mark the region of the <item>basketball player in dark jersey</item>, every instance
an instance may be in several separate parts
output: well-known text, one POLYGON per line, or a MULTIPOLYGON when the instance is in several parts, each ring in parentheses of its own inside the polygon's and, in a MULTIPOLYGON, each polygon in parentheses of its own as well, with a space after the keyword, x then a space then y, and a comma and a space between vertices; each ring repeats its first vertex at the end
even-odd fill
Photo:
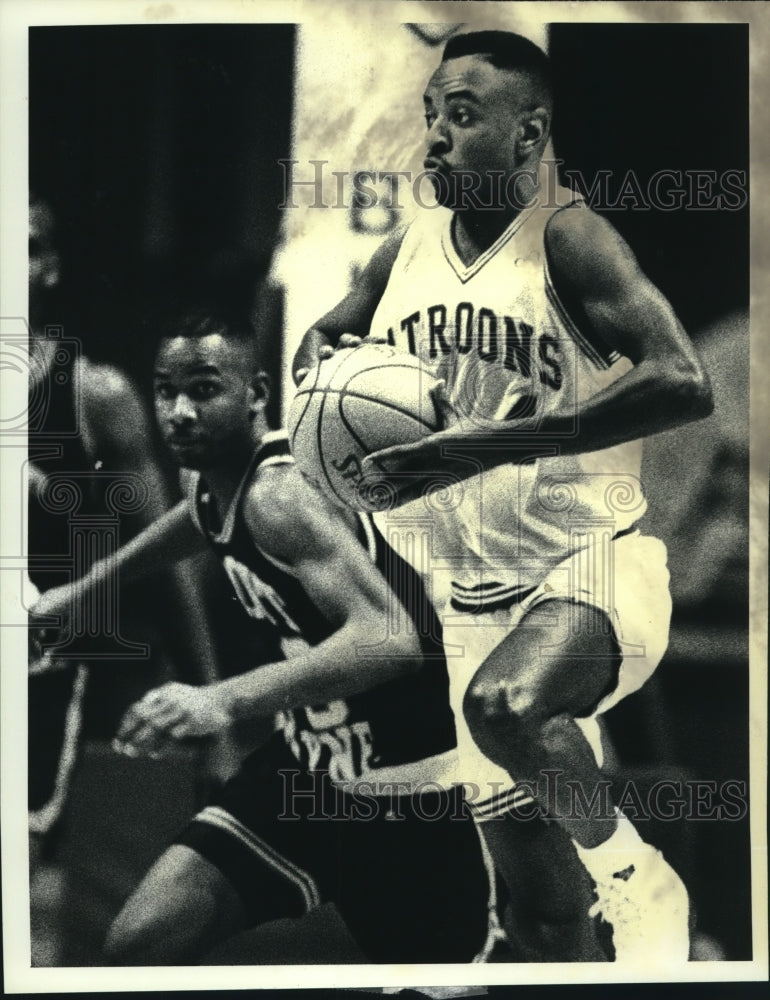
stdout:
POLYGON ((376 517, 389 522, 389 537, 415 516, 431 522, 434 565, 421 567, 438 593, 445 641, 464 651, 448 662, 461 765, 467 777, 487 784, 486 800, 473 806, 512 896, 523 869, 506 789, 526 789, 573 843, 553 859, 565 873, 565 892, 581 891, 567 875, 569 852, 578 856, 597 888, 593 912, 611 926, 615 960, 647 969, 652 954, 664 965, 688 960, 688 897, 679 877, 618 809, 575 809, 574 791, 581 788, 585 802, 603 787, 597 715, 643 684, 664 654, 671 610, 663 543, 641 534, 635 523, 646 507, 639 480, 642 437, 709 415, 712 403, 708 377, 669 303, 649 281, 614 228, 554 180, 542 162, 553 112, 547 56, 526 38, 506 32, 473 32, 451 38, 424 94, 427 170, 440 204, 385 241, 350 294, 309 331, 293 362, 296 379, 337 347, 353 346, 368 335, 419 355, 430 372, 445 381, 444 429, 415 444, 391 447, 369 457, 363 468, 371 484, 384 477, 401 503, 376 517), (461 483, 455 496, 431 513, 424 500, 435 474, 443 485, 449 472, 461 483))
MULTIPOLYGON (((50 324, 60 316, 56 295, 60 282, 60 264, 52 210, 45 202, 32 197, 29 210, 29 282, 30 370, 28 424, 30 487, 28 498, 28 577, 39 593, 57 586, 73 576, 76 555, 72 540, 73 519, 91 526, 110 512, 106 498, 111 483, 139 481, 146 487, 147 503, 119 523, 135 531, 161 515, 169 507, 169 492, 150 445, 148 414, 130 378, 112 365, 96 363, 84 356, 74 331, 50 324), (61 502, 72 494, 72 509, 61 502)), ((77 753, 78 735, 85 718, 86 726, 101 724, 91 706, 87 690, 97 682, 100 695, 109 690, 110 677, 105 670, 89 671, 84 662, 101 664, 109 655, 95 661, 79 659, 78 653, 93 653, 94 646, 78 640, 67 645, 67 657, 32 656, 28 703, 29 749, 28 789, 31 833, 45 835, 60 816, 77 753)), ((188 597, 199 589, 185 573, 177 572, 174 582, 188 597)), ((212 648, 205 635, 191 620, 189 628, 197 631, 197 648, 212 648)))
POLYGON ((240 721, 275 720, 275 731, 160 858, 118 916, 107 940, 107 956, 115 964, 179 964, 199 962, 210 948, 244 928, 282 917, 297 917, 325 901, 333 900, 366 958, 374 962, 466 962, 486 959, 498 936, 488 861, 458 789, 453 787, 455 738, 437 620, 415 575, 390 550, 378 549, 368 523, 349 519, 320 496, 293 467, 285 435, 269 431, 265 417, 267 383, 258 368, 256 339, 249 325, 206 315, 191 317, 160 343, 155 372, 156 410, 162 434, 187 474, 188 499, 73 587, 44 596, 38 612, 65 613, 75 593, 84 594, 119 569, 122 579, 134 578, 210 543, 216 550, 248 615, 274 624, 287 658, 204 688, 171 683, 149 693, 126 715, 117 740, 130 753, 158 754, 179 739, 215 734, 240 721), (379 560, 394 589, 374 565, 379 560))

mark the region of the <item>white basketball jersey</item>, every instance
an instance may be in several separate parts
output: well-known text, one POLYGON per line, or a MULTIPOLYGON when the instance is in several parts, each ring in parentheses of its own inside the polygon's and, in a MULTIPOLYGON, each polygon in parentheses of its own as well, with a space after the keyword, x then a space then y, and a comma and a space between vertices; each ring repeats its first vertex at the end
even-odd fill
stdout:
MULTIPOLYGON (((520 213, 488 250, 467 267, 459 258, 452 240, 453 214, 443 209, 426 210, 408 229, 371 326, 371 333, 421 358, 433 375, 445 379, 451 402, 458 414, 485 422, 525 415, 568 414, 575 432, 577 407, 628 371, 632 365, 585 329, 579 330, 562 305, 550 279, 545 252, 545 228, 551 216, 573 200, 570 192, 560 187, 547 206, 536 202, 520 213)), ((560 455, 559 438, 543 438, 537 443, 552 446, 554 456, 501 465, 397 509, 377 515, 378 528, 402 556, 431 578, 437 603, 451 596, 456 610, 471 610, 507 601, 535 586, 552 567, 599 533, 611 536, 627 529, 643 515, 646 505, 640 484, 641 440, 581 455, 560 455)))

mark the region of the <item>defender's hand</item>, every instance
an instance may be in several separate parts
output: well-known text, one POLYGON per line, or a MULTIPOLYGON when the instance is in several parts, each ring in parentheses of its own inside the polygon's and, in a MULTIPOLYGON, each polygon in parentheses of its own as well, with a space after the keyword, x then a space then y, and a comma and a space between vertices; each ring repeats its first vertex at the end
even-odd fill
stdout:
POLYGON ((48 589, 39 596, 29 611, 30 624, 42 628, 53 626, 60 626, 71 615, 75 599, 75 589, 73 584, 65 584, 48 589))
POLYGON ((224 731, 231 725, 232 719, 219 692, 219 685, 194 686, 173 682, 151 691, 127 710, 113 744, 116 749, 129 755, 147 754, 158 755, 180 740, 207 736, 224 731))
POLYGON ((57 657, 55 648, 64 632, 67 621, 71 618, 75 594, 72 583, 52 588, 38 596, 28 613, 28 672, 32 676, 64 669, 71 663, 72 659, 57 657))

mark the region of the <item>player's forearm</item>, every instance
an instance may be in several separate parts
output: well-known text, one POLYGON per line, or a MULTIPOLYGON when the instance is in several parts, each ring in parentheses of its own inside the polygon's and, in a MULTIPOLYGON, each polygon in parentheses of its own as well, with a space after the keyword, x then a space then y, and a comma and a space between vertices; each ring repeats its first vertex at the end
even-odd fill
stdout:
POLYGON ((525 436, 528 429, 538 438, 549 436, 560 454, 579 454, 603 449, 656 434, 704 417, 712 411, 713 403, 708 377, 701 370, 667 359, 659 362, 643 361, 616 382, 580 405, 575 413, 558 413, 516 422, 525 436))
POLYGON ((713 405, 708 377, 698 368, 683 368, 680 372, 674 363, 667 367, 641 363, 615 383, 581 405, 576 411, 521 418, 509 421, 486 421, 465 419, 414 444, 385 449, 375 454, 376 465, 366 473, 377 477, 382 466, 398 470, 390 476, 398 491, 398 503, 402 504, 420 497, 433 484, 444 488, 451 480, 462 481, 491 468, 510 463, 521 464, 559 455, 579 454, 600 450, 651 435, 708 415, 713 405))
POLYGON ((119 572, 124 582, 134 582, 192 555, 201 550, 204 544, 203 539, 192 523, 186 501, 180 501, 177 505, 160 517, 129 542, 117 551, 112 558, 100 561, 93 568, 100 577, 119 572))
POLYGON ((513 461, 524 461, 556 454, 580 454, 603 449, 649 436, 704 417, 712 411, 713 402, 708 378, 702 371, 643 361, 615 383, 578 406, 577 411, 538 415, 510 421, 488 422, 464 421, 435 436, 435 450, 451 460, 453 471, 472 474, 472 464, 454 456, 466 455, 485 468, 513 461))
POLYGON ((149 452, 145 452, 141 459, 133 465, 126 465, 127 471, 131 471, 141 478, 147 490, 147 502, 134 516, 134 524, 139 531, 153 524, 171 509, 172 498, 170 494, 169 486, 157 463, 149 452))
POLYGON ((139 580, 158 570, 168 570, 169 598, 176 621, 184 623, 184 627, 177 630, 174 647, 185 666, 184 677, 196 683, 211 683, 221 676, 216 648, 212 635, 203 583, 200 575, 185 557, 196 553, 203 545, 202 535, 194 529, 185 502, 181 502, 169 522, 164 520, 165 514, 171 514, 169 489, 158 465, 148 451, 133 471, 142 478, 148 493, 147 503, 136 515, 137 522, 143 529, 157 526, 158 534, 151 540, 149 550, 140 544, 138 550, 132 550, 129 543, 117 553, 117 558, 126 560, 118 565, 123 583, 139 580))
POLYGON ((707 416, 713 411, 713 399, 708 378, 703 371, 663 360, 659 362, 642 362, 617 382, 593 397, 578 408, 577 421, 554 418, 552 431, 549 418, 544 420, 539 430, 544 433, 555 432, 566 439, 570 432, 569 424, 573 424, 573 437, 559 443, 561 453, 577 453, 597 450, 656 434, 707 416))
POLYGON ((299 656, 283 662, 266 665, 218 684, 218 694, 227 713, 236 721, 291 708, 348 697, 417 669, 421 662, 419 644, 415 637, 386 634, 387 622, 383 619, 383 635, 379 636, 376 626, 368 628, 351 623, 343 627, 328 639, 299 656))
POLYGON ((219 655, 213 635, 213 626, 208 606, 208 597, 200 569, 193 561, 181 560, 172 567, 172 603, 177 615, 176 621, 184 624, 175 638, 180 648, 180 662, 184 664, 184 670, 179 672, 182 679, 197 683, 213 683, 222 676, 219 655))
POLYGON ((112 556, 96 561, 84 576, 44 594, 33 610, 36 615, 52 615, 68 613, 74 600, 92 596, 106 585, 112 585, 119 575, 122 582, 134 582, 163 569, 198 550, 203 543, 192 522, 185 501, 180 503, 119 549, 112 556))

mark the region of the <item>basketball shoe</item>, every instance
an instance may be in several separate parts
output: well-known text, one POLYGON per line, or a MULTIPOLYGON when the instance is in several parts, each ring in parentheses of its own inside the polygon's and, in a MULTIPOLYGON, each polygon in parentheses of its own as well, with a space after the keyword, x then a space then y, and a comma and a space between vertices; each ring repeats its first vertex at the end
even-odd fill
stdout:
POLYGON ((594 883, 597 899, 589 911, 589 917, 600 919, 611 928, 615 962, 647 966, 657 961, 668 965, 687 961, 689 954, 689 898, 682 881, 657 849, 644 842, 626 817, 619 813, 617 830, 604 844, 588 849, 576 844, 578 854, 594 883))

